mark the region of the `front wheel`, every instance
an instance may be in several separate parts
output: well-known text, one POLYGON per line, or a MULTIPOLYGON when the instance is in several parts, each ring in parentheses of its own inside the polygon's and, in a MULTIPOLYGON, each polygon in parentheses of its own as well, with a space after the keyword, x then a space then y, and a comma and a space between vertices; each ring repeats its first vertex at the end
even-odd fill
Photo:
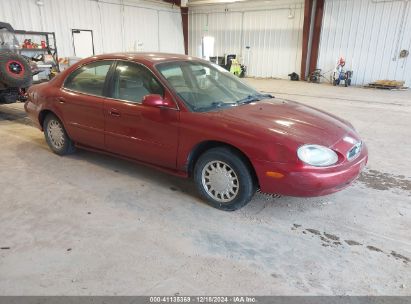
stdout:
POLYGON ((75 150, 74 144, 67 134, 62 123, 56 116, 52 114, 48 114, 44 121, 43 126, 45 137, 48 145, 53 152, 59 155, 64 155, 73 153, 75 150))
POLYGON ((201 155, 196 164, 194 170, 194 179, 198 190, 202 197, 212 206, 218 209, 226 211, 233 211, 239 209, 249 203, 253 196, 256 190, 256 186, 253 177, 252 173, 249 167, 241 156, 227 148, 213 148, 201 155))

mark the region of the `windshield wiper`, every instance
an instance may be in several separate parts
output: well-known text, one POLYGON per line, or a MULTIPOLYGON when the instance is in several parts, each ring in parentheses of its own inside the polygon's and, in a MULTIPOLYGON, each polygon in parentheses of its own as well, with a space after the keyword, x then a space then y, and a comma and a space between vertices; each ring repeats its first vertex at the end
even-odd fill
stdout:
POLYGON ((274 96, 268 93, 264 94, 260 94, 258 95, 266 99, 270 99, 275 98, 274 96))
POLYGON ((226 103, 228 102, 212 102, 209 106, 203 107, 195 107, 194 110, 197 111, 203 111, 212 110, 218 108, 228 107, 235 106, 238 104, 234 102, 226 103))
POLYGON ((238 100, 237 103, 241 105, 244 104, 248 104, 252 102, 259 101, 263 99, 271 98, 275 98, 270 94, 256 94, 252 95, 249 95, 245 98, 238 100))

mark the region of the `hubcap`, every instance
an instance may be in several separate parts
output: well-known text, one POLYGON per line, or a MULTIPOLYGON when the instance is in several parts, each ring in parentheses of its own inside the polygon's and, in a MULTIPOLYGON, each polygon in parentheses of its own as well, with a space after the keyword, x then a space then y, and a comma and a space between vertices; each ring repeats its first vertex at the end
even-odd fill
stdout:
POLYGON ((9 64, 8 68, 11 73, 19 75, 23 72, 23 67, 19 62, 15 61, 11 61, 9 64))
POLYGON ((233 169, 229 165, 224 162, 220 161, 211 161, 205 165, 202 171, 202 184, 206 192, 210 196, 215 200, 219 202, 226 203, 231 201, 237 196, 239 189, 239 181, 237 176, 233 169))
POLYGON ((55 120, 51 120, 48 125, 47 132, 50 141, 55 148, 60 149, 64 146, 65 139, 64 134, 63 128, 59 122, 55 120))

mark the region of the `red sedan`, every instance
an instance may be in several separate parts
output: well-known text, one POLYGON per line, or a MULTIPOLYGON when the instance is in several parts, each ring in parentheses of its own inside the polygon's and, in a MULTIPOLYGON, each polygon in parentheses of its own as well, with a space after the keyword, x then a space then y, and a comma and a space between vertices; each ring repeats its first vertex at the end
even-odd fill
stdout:
POLYGON ((53 152, 62 155, 74 152, 76 147, 107 153, 134 161, 140 162, 182 177, 193 177, 201 196, 213 206, 223 210, 236 210, 249 202, 258 188, 263 192, 294 196, 320 196, 338 191, 346 187, 356 179, 367 162, 367 149, 350 123, 325 112, 294 102, 275 98, 270 95, 260 93, 218 66, 200 59, 179 55, 155 53, 123 53, 97 56, 85 59, 61 73, 49 82, 31 87, 28 93, 29 98, 25 105, 26 112, 44 133, 47 142, 53 152))

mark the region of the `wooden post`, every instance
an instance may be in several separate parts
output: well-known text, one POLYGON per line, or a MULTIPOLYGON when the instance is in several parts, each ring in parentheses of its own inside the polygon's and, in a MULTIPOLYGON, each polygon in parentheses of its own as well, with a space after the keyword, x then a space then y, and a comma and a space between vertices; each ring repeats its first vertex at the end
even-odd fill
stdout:
POLYGON ((312 73, 311 72, 317 68, 317 64, 322 24, 324 5, 324 0, 317 0, 314 14, 312 14, 313 6, 313 0, 305 0, 304 15, 303 34, 302 51, 301 74, 301 79, 305 81, 307 76, 312 73), (313 27, 312 36, 310 41, 310 29, 312 25, 313 27), (308 62, 308 75, 306 75, 307 64, 308 62), (311 43, 311 46, 308 44, 311 43), (311 50, 309 53, 309 49, 311 50))
POLYGON ((318 56, 320 43, 321 32, 323 16, 324 4, 324 0, 317 0, 317 3, 314 24, 314 28, 312 40, 311 59, 310 57, 309 73, 310 73, 316 69, 317 67, 318 56))
POLYGON ((304 9, 304 20, 303 27, 302 56, 301 65, 300 78, 305 81, 306 68, 308 52, 308 47, 310 31, 312 4, 313 6, 313 0, 305 0, 304 9))

